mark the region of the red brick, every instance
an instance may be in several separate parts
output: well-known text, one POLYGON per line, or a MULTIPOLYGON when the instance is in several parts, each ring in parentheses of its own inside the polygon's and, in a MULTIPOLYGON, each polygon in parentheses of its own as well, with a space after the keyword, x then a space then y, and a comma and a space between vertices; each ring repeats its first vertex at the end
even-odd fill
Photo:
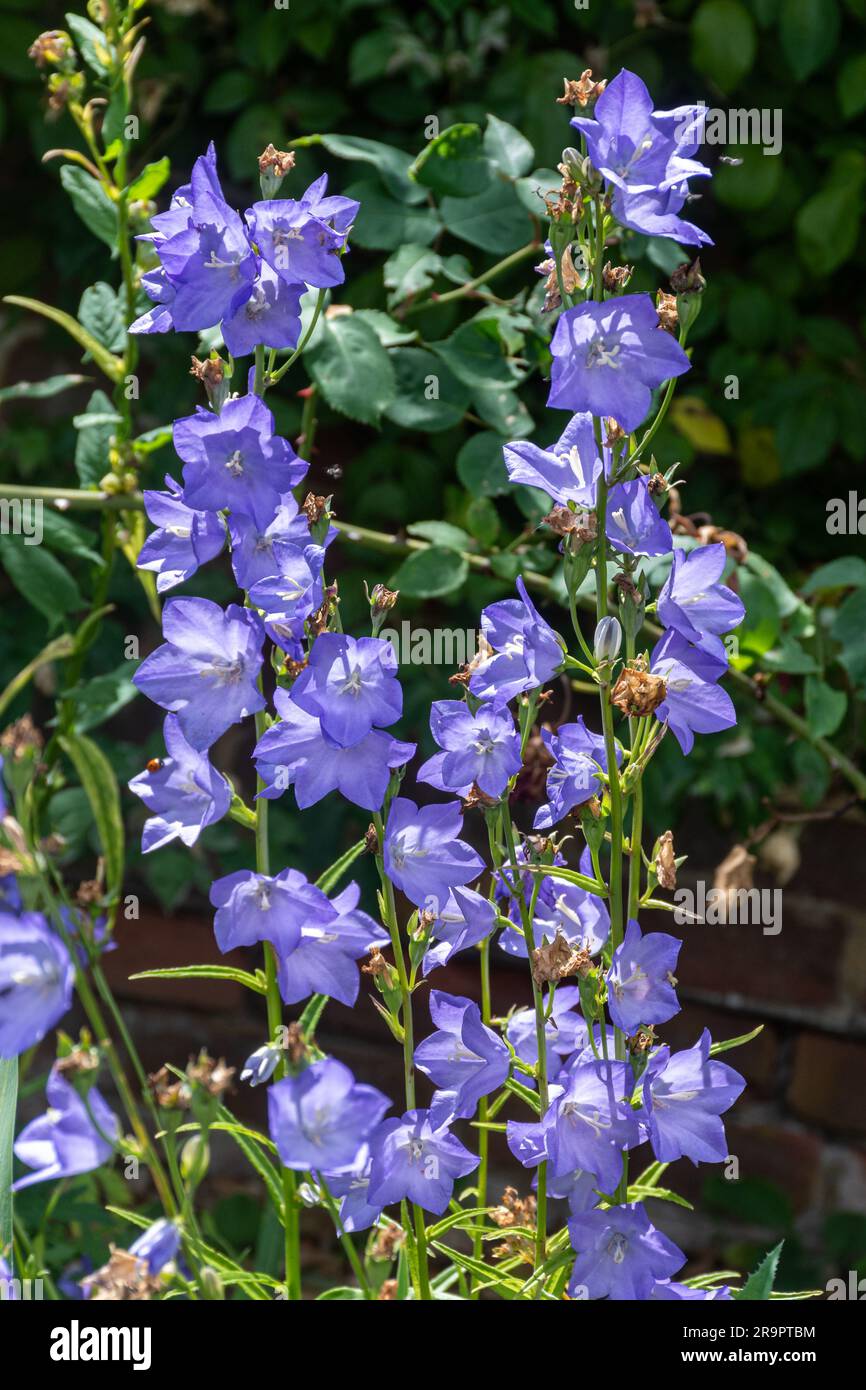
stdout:
POLYGON ((222 956, 216 945, 211 920, 189 916, 165 917, 155 911, 145 910, 138 921, 119 920, 117 931, 117 950, 106 954, 103 959, 105 972, 114 991, 120 997, 165 1004, 170 1007, 202 1009, 212 1012, 226 1012, 245 1007, 247 992, 242 986, 233 982, 206 979, 130 980, 130 976, 146 970, 197 964, 231 964, 247 969, 251 967, 241 951, 222 956))
POLYGON ((793 1072, 788 1094, 791 1107, 801 1117, 836 1131, 866 1133, 866 1110, 863 1099, 863 1078, 866 1073, 866 1044, 814 1033, 800 1035, 796 1043, 793 1072))

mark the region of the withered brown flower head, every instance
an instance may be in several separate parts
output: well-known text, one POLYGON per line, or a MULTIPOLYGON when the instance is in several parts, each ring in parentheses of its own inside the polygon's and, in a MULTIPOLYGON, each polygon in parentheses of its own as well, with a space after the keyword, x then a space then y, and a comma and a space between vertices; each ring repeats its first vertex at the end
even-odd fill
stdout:
POLYGON ((608 292, 613 294, 627 286, 633 274, 634 267, 626 265, 613 266, 610 262, 606 262, 603 268, 603 283, 608 292))
POLYGON ((658 849, 655 862, 655 869, 658 882, 661 887, 668 890, 674 890, 677 885, 677 870, 673 835, 672 831, 667 830, 659 838, 658 849))
POLYGON ((584 975, 593 967, 589 952, 581 947, 573 947, 558 929, 553 943, 546 943, 532 952, 532 972, 534 980, 539 986, 555 982, 572 975, 579 974, 584 975))
POLYGON ((370 950, 368 958, 361 966, 362 973, 375 977, 382 977, 387 975, 391 968, 388 962, 377 946, 373 946, 370 950))
MULTIPOLYGON (((648 490, 651 496, 659 496, 669 492, 672 501, 676 489, 670 489, 668 483, 663 474, 657 471, 650 476, 648 482, 648 490)), ((677 500, 679 495, 677 492, 677 500)))
POLYGON ((700 292, 706 287, 706 282, 701 272, 700 259, 696 258, 693 263, 678 266, 670 276, 671 287, 675 295, 700 292))
POLYGON ((482 791, 475 782, 473 783, 463 802, 464 808, 470 810, 479 807, 488 807, 496 805, 498 798, 492 797, 482 791))
POLYGON ((666 687, 663 679, 645 670, 637 662, 624 668, 612 690, 610 697, 611 703, 631 717, 641 717, 651 714, 666 698, 666 687))
POLYGON ((286 676, 294 681, 308 665, 308 661, 306 657, 300 660, 295 659, 287 656, 283 664, 283 670, 286 676))
POLYGON ((627 1045, 630 1052, 634 1054, 638 1054, 650 1051, 656 1040, 654 1027, 643 1025, 634 1036, 628 1038, 627 1045))
POLYGON ((149 1275, 147 1263, 126 1251, 110 1245, 111 1254, 108 1263, 82 1281, 82 1285, 87 1291, 90 1301, 147 1301, 160 1292, 160 1280, 149 1275))
POLYGON ((679 322, 677 306, 677 298, 675 294, 669 294, 662 290, 658 290, 656 301, 656 307, 659 318, 659 327, 677 337, 679 322))
POLYGON ((222 384, 225 373, 225 365, 219 356, 210 356, 205 359, 199 359, 193 355, 191 359, 190 375, 201 382, 208 391, 222 384))
POLYGON ((148 1076, 148 1087, 157 1105, 166 1110, 176 1110, 189 1108, 190 1100, 189 1086, 185 1081, 175 1077, 169 1072, 167 1066, 163 1066, 156 1072, 148 1076))
POLYGON ((284 178, 294 166, 296 157, 293 152, 279 151, 270 142, 258 157, 258 165, 260 173, 271 171, 280 178, 284 178))
POLYGON ((306 516, 311 527, 318 522, 325 513, 327 505, 327 498, 323 496, 318 496, 311 492, 309 492, 304 499, 301 509, 306 516))
POLYGON ((34 724, 30 714, 25 714, 8 726, 0 736, 0 750, 5 754, 10 754, 14 761, 18 761, 30 750, 40 752, 45 744, 41 734, 34 724))
POLYGON ((394 1258, 404 1243, 404 1232, 397 1224, 389 1222, 379 1228, 370 1250, 371 1259, 375 1261, 389 1261, 394 1258))
POLYGON ((397 1279, 385 1279, 381 1285, 376 1296, 376 1301, 396 1301, 399 1285, 397 1279))
POLYGON ((287 1026, 284 1049, 290 1062, 297 1066, 307 1059, 309 1052, 306 1039, 298 1022, 294 1021, 287 1026))
MULTIPOLYGON (((533 1227, 536 1220, 536 1198, 532 1194, 522 1199, 514 1187, 506 1187, 500 1200, 500 1204, 489 1213, 494 1224, 505 1231, 512 1227, 533 1227)), ((506 1235, 502 1244, 493 1249, 494 1258, 512 1258, 516 1257, 529 1264, 534 1264, 534 1242, 523 1234, 506 1235)))
POLYGON ((190 1058, 187 1069, 187 1078, 202 1087, 207 1093, 216 1098, 220 1098, 230 1087, 236 1069, 228 1067, 224 1058, 217 1061, 210 1057, 206 1051, 202 1049, 197 1058, 190 1058))
POLYGON ((542 518, 542 524, 546 524, 558 536, 572 536, 583 545, 597 537, 597 516, 594 511, 574 510, 566 506, 557 505, 542 518))
POLYGON ((377 616, 391 611, 399 600, 399 591, 391 590, 381 583, 377 583, 370 592, 369 596, 372 615, 377 616))
POLYGON ((714 876, 714 888, 724 892, 735 892, 741 889, 752 889, 754 881, 754 868, 757 862, 756 857, 750 854, 744 845, 740 844, 733 847, 725 858, 716 868, 714 876))
POLYGON ((55 1070, 63 1076, 70 1077, 89 1073, 97 1070, 100 1064, 99 1054, 96 1048, 90 1047, 77 1047, 65 1056, 58 1058, 55 1064, 55 1070))
POLYGON ((555 99, 559 104, 585 107, 599 98, 606 87, 606 80, 593 81, 591 68, 586 68, 578 79, 563 79, 564 88, 563 95, 555 99))

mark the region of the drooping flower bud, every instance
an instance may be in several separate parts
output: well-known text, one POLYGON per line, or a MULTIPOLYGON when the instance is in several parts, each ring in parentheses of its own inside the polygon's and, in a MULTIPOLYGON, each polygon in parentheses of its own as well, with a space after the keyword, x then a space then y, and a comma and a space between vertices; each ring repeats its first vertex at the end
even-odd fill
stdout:
POLYGON ((616 657, 620 651, 622 640, 622 629, 618 619, 609 616, 601 619, 596 628, 594 640, 594 654, 597 664, 610 664, 616 657))
POLYGON ((255 1087, 269 1080, 281 1060, 282 1049, 274 1044, 265 1044, 254 1051, 246 1060, 240 1074, 240 1081, 248 1081, 251 1087, 255 1087))

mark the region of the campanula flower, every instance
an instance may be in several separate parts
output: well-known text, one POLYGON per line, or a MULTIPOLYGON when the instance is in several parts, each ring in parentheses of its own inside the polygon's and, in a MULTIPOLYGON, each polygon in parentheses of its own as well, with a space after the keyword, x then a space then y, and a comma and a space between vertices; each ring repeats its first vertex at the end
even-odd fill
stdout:
POLYGON ((16 1301, 19 1297, 11 1265, 0 1255, 0 1301, 16 1301))
POLYGON ((148 1227, 129 1247, 129 1254, 133 1255, 147 1265, 148 1273, 152 1276, 158 1275, 163 1267, 176 1259, 181 1246, 181 1232, 179 1226, 172 1220, 161 1218, 148 1227))
POLYGON ((269 525, 283 495, 304 477, 309 465, 297 456, 288 441, 274 433, 274 415, 259 397, 251 393, 226 400, 219 414, 199 406, 194 414, 175 421, 173 431, 174 448, 183 462, 184 500, 191 507, 218 511, 226 508, 250 515, 261 526, 269 525))
POLYGON ((672 1280, 659 1280, 653 1285, 652 1290, 648 1296, 651 1301, 677 1301, 684 1300, 707 1301, 732 1301, 732 1296, 728 1286, 722 1286, 711 1288, 693 1288, 672 1280))
POLYGON ((194 844, 205 827, 221 819, 228 811, 233 796, 229 781, 213 767, 206 752, 193 748, 184 736, 177 715, 168 714, 163 727, 167 757, 154 760, 128 783, 131 791, 142 800, 149 814, 142 833, 142 853, 148 853, 178 839, 188 847, 194 844))
POLYGON ((343 748, 353 747, 375 727, 391 725, 402 714, 402 691, 397 676, 397 659, 393 646, 385 640, 371 637, 357 639, 340 633, 324 632, 314 642, 307 665, 292 687, 292 701, 305 712, 318 718, 324 735, 343 748))
POLYGON ((391 802, 383 849, 385 871, 396 887, 418 906, 435 912, 446 903, 453 887, 466 885, 483 873, 484 864, 477 852, 460 839, 463 817, 460 801, 419 806, 407 798, 397 797, 391 802))
POLYGON ((642 79, 625 68, 606 86, 595 107, 593 118, 575 116, 569 123, 586 137, 588 155, 593 165, 613 186, 627 191, 640 192, 670 188, 693 176, 710 176, 710 169, 693 159, 701 137, 703 107, 684 106, 668 111, 654 112, 651 95, 642 79))
POLYGON ((246 212, 250 233, 264 261, 289 283, 301 283, 320 288, 331 287, 342 283, 345 278, 340 252, 344 248, 359 205, 356 201, 338 196, 326 196, 327 176, 323 175, 309 187, 300 199, 276 199, 258 202, 246 212))
POLYGON ((614 485, 608 496, 606 519, 606 535, 614 549, 628 554, 642 556, 655 556, 669 553, 673 547, 672 535, 668 524, 661 516, 650 495, 648 479, 642 477, 632 481, 614 485))
POLYGON ((717 683, 727 670, 727 659, 693 646, 675 630, 669 629, 653 649, 651 660, 651 672, 665 680, 666 699, 655 709, 656 719, 669 724, 684 753, 689 754, 694 744, 694 735, 719 732, 736 725, 736 711, 729 695, 717 683))
POLYGON ((569 1296, 601 1299, 643 1301, 650 1297, 656 1281, 667 1279, 684 1266, 686 1257, 678 1247, 652 1225, 643 1205, 631 1204, 586 1213, 570 1218, 568 1226, 572 1246, 578 1252, 569 1284, 569 1296))
POLYGON ((257 270, 256 258, 242 217, 226 203, 217 173, 214 144, 193 165, 190 184, 176 191, 168 211, 153 218, 153 231, 140 239, 151 242, 161 263, 159 272, 144 277, 144 288, 162 307, 145 315, 132 325, 132 332, 197 331, 210 328, 233 315, 251 294, 257 270))
POLYGON ((720 581, 728 555, 723 543, 697 547, 688 553, 679 548, 674 550, 671 569, 658 597, 657 612, 662 624, 721 660, 727 660, 721 635, 730 632, 741 623, 745 615, 744 605, 737 595, 720 581))
POLYGON ((522 767, 520 740, 511 712, 506 708, 483 704, 473 712, 463 700, 443 700, 432 703, 430 718, 431 731, 442 752, 433 756, 419 768, 417 777, 441 791, 468 795, 473 783, 487 796, 498 798, 503 794, 510 780, 522 767))
POLYGON ((384 1121, 369 1139, 372 1158, 368 1200, 382 1208, 399 1202, 404 1198, 437 1215, 441 1215, 447 1208, 452 1196, 455 1181, 471 1172, 478 1166, 479 1158, 468 1150, 451 1132, 447 1124, 434 1124, 429 1110, 415 1109, 406 1112, 401 1118, 384 1121))
POLYGON ((628 294, 600 303, 587 302, 561 313, 550 346, 553 358, 548 406, 616 419, 628 434, 639 426, 650 408, 652 392, 660 384, 689 370, 689 358, 670 334, 659 330, 659 317, 648 294, 628 294))
POLYGON ((595 1174, 578 1169, 555 1178, 549 1171, 547 1178, 547 1192, 549 1197, 567 1201, 570 1214, 575 1216, 595 1208, 599 1201, 599 1183, 595 1174))
MULTIPOLYGON (((279 559, 285 545, 302 549, 311 543, 309 523, 305 514, 300 511, 292 493, 284 493, 267 526, 260 527, 253 518, 241 513, 232 513, 228 521, 234 576, 239 588, 248 592, 256 582, 273 576, 279 572, 279 559)), ((325 548, 337 536, 336 528, 331 527, 323 542, 325 548)))
POLYGON ((539 614, 529 597, 522 576, 516 582, 519 598, 499 601, 484 609, 481 616, 481 631, 483 639, 492 652, 474 668, 469 687, 472 694, 499 707, 520 693, 542 687, 561 667, 565 653, 562 640, 539 614))
POLYGON ((552 1174, 563 1177, 578 1168, 594 1174, 604 1192, 613 1193, 622 1174, 622 1151, 641 1143, 640 1124, 628 1100, 633 1078, 630 1066, 626 1062, 602 1061, 587 1057, 571 1069, 562 1081, 564 1089, 552 1106, 554 1118, 548 1141, 548 1153, 552 1174))
MULTIPOLYGON (((603 901, 575 884, 547 879, 548 885, 553 885, 554 892, 538 893, 532 924, 535 947, 553 942, 559 934, 575 949, 584 949, 592 956, 599 951, 607 939, 610 928, 609 914, 603 901)), ((522 927, 515 924, 503 931, 499 944, 502 949, 515 956, 527 957, 527 946, 522 927)))
POLYGON ((283 1049, 275 1043, 263 1044, 247 1058, 239 1075, 239 1080, 248 1082, 251 1087, 256 1087, 268 1081, 274 1073, 284 1054, 283 1049))
POLYGON ((139 569, 155 571, 157 592, 162 593, 189 579, 201 565, 219 555, 226 541, 225 524, 216 512, 193 509, 186 504, 179 486, 170 476, 165 476, 166 492, 147 490, 143 494, 145 511, 156 529, 148 535, 139 553, 136 563, 139 569))
MULTIPOLYGON (((534 829, 548 829, 560 821, 575 807, 582 804, 600 792, 602 772, 608 771, 604 737, 593 733, 587 728, 581 715, 576 721, 559 726, 555 733, 543 727, 540 736, 555 761, 548 772, 546 786, 549 800, 537 810, 533 823, 534 829)), ((621 750, 617 747, 617 763, 621 762, 621 750)))
POLYGON ((464 887, 454 887, 444 905, 437 912, 431 930, 431 940, 423 960, 422 969, 425 976, 433 969, 450 961, 454 955, 485 940, 495 928, 497 917, 495 904, 478 892, 464 887))
POLYGON ((745 1086, 745 1079, 732 1068, 710 1057, 711 1038, 705 1029, 697 1044, 692 1048, 672 1054, 669 1047, 663 1046, 653 1054, 643 1076, 643 1098, 646 1126, 655 1155, 661 1162, 670 1162, 681 1157, 688 1157, 694 1162, 723 1162, 728 1154, 724 1128, 720 1115, 735 1103, 745 1086))
POLYGON ((230 316, 223 319, 221 329, 225 346, 235 359, 254 353, 256 347, 261 345, 275 350, 292 350, 298 345, 301 329, 300 301, 307 288, 302 284, 290 284, 270 266, 262 262, 252 285, 250 295, 230 316))
POLYGON ((14 1153, 26 1166, 35 1170, 12 1183, 12 1191, 18 1191, 37 1183, 88 1173, 101 1166, 112 1155, 114 1142, 120 1134, 120 1123, 95 1087, 90 1087, 86 1104, 74 1088, 54 1067, 50 1073, 46 1087, 48 1110, 25 1126, 14 1145, 14 1153))
POLYGON ((213 601, 201 598, 179 598, 168 601, 163 612, 163 631, 167 641, 144 659, 132 679, 134 684, 157 705, 177 714, 178 724, 189 745, 198 750, 208 749, 232 724, 265 707, 265 701, 255 684, 262 664, 264 633, 259 618, 251 611, 232 604, 224 611, 213 601))
POLYGON ((438 1089, 431 1105, 431 1118, 470 1118, 475 1114, 480 1098, 491 1093, 504 1083, 510 1071, 510 1053, 502 1039, 483 1023, 478 1005, 469 999, 433 990, 430 996, 430 1015, 438 1030, 422 1041, 415 1049, 414 1058, 417 1069, 430 1078, 438 1089))
POLYGON ((357 884, 352 883, 337 896, 320 904, 321 909, 304 920, 298 945, 288 955, 278 955, 277 970, 280 991, 285 1004, 297 1003, 315 993, 327 994, 350 1007, 356 1002, 360 982, 357 961, 368 954, 372 948, 388 941, 388 933, 356 906, 361 892, 357 884))
POLYGON ((64 942, 41 913, 24 912, 17 916, 0 910, 0 1058, 8 1059, 19 1055, 43 1039, 68 1011, 71 1005, 74 979, 74 966, 64 942))
POLYGON ((268 1090, 269 1129, 284 1166, 297 1171, 316 1170, 324 1172, 351 1168, 359 1149, 391 1104, 387 1096, 373 1086, 357 1083, 350 1069, 334 1058, 326 1057, 313 1063, 298 1075, 284 1078, 268 1090))
POLYGON ((340 1223, 346 1232, 355 1232, 368 1229, 378 1220, 382 1207, 371 1205, 368 1199, 372 1161, 368 1144, 363 1144, 350 1169, 326 1176, 327 1187, 333 1196, 342 1199, 339 1208, 340 1223))
MULTIPOLYGON (((512 441, 504 446, 503 455, 510 481, 541 489, 562 506, 572 502, 587 507, 594 507, 597 481, 602 472, 602 463, 595 437, 592 415, 587 412, 578 412, 572 416, 558 440, 546 449, 525 440, 512 441)), ((605 472, 610 470, 610 452, 606 450, 605 472)))
POLYGON ((259 580, 249 590, 250 605, 260 610, 268 635, 281 647, 287 632, 297 640, 303 636, 305 619, 320 607, 323 601, 323 584, 322 575, 325 553, 323 547, 311 543, 302 547, 281 544, 273 562, 278 565, 278 571, 270 577, 259 580))
POLYGON ((319 719, 299 708, 286 690, 276 689, 273 702, 281 720, 266 730, 256 745, 253 754, 257 770, 266 787, 258 794, 268 799, 278 798, 289 786, 293 786, 299 808, 304 810, 335 790, 355 804, 372 811, 381 809, 392 770, 403 765, 414 755, 415 745, 398 741, 383 731, 373 730, 352 747, 342 749, 323 733, 319 719))
POLYGON ((613 193, 612 207, 616 220, 625 226, 646 236, 670 238, 682 244, 695 246, 713 245, 712 238, 695 224, 678 216, 687 200, 689 192, 686 182, 662 191, 631 193, 616 188, 613 193))
POLYGON ((609 1014, 615 1025, 627 1034, 634 1034, 641 1025, 662 1024, 678 1013, 680 1008, 675 991, 673 973, 682 944, 677 938, 660 932, 643 933, 635 920, 630 920, 621 943, 614 952, 607 977, 609 1014))
MULTIPOLYGON (((576 986, 560 985, 555 992, 551 1006, 549 992, 544 995, 545 1033, 547 1044, 547 1071, 550 1076, 558 1071, 561 1058, 567 1057, 583 1044, 587 1036, 586 1024, 577 1010, 579 1003, 579 990, 576 986)), ((524 1008, 514 1012, 508 1022, 506 1036, 520 1059, 529 1065, 536 1065, 538 1061, 538 1043, 534 1008, 524 1008)))
MULTIPOLYGON (((22 910, 23 902, 16 876, 12 873, 0 876, 0 913, 17 913, 22 910)), ((5 809, 0 809, 0 814, 6 815, 5 809)))
POLYGON ((328 919, 332 914, 331 904, 323 892, 308 882, 300 871, 287 869, 273 877, 248 870, 236 871, 214 881, 210 890, 210 902, 216 909, 214 928, 218 947, 224 953, 242 946, 249 946, 266 941, 273 945, 279 956, 287 955, 297 947, 301 939, 301 928, 307 920, 319 918, 328 919))

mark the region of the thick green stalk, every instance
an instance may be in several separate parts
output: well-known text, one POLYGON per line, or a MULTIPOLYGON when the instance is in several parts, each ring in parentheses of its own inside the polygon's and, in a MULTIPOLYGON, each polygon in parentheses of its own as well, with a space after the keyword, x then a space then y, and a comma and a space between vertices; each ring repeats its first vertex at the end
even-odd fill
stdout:
MULTIPOLYGON (((480 1208, 486 1207, 487 1201, 489 1150, 489 1131, 483 1127, 488 1122, 489 1110, 489 1099, 485 1096, 480 1099, 478 1109, 478 1119, 480 1123, 478 1148, 479 1160, 477 1187, 477 1201, 480 1208)), ((480 955, 481 1014, 483 1024, 489 1028, 492 1016, 490 978, 490 937, 481 942, 480 955)), ((478 1219, 478 1230, 474 1238, 473 1256, 477 1260, 482 1261, 484 1248, 483 1233, 485 1218, 482 1214, 478 1219)), ((471 1280, 471 1298, 478 1299, 477 1276, 473 1274, 471 1280)))

